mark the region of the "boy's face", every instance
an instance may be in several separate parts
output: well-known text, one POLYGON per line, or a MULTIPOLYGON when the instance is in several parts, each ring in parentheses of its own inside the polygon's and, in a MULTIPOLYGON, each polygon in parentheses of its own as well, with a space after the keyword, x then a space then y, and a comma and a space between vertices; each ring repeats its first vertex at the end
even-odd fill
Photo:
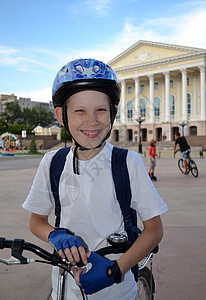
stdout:
POLYGON ((81 145, 87 148, 91 149, 97 147, 101 142, 111 128, 110 109, 110 101, 109 97, 105 94, 101 92, 88 90, 77 93, 71 96, 67 101, 67 110, 69 130, 76 141, 81 145))

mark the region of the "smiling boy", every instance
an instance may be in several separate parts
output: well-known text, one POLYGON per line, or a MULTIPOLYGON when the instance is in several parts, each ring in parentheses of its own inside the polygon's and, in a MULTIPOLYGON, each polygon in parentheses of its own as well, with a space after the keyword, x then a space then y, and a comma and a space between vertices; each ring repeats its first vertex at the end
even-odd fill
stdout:
MULTIPOLYGON (((114 71, 107 65, 97 60, 91 59, 80 59, 68 63, 58 72, 53 85, 53 100, 56 117, 60 124, 64 125, 72 137, 73 145, 67 156, 59 184, 59 198, 58 209, 52 194, 49 177, 50 165, 56 151, 52 151, 46 154, 40 164, 30 192, 23 207, 31 212, 30 227, 33 234, 54 246, 62 258, 66 257, 74 266, 81 258, 84 263, 91 262, 92 269, 83 274, 83 269, 73 269, 75 282, 71 276, 67 276, 65 286, 65 299, 81 299, 81 294, 78 285, 83 288, 89 299, 111 299, 126 300, 135 299, 137 292, 137 286, 131 268, 135 265, 159 243, 163 234, 163 230, 160 215, 167 211, 167 207, 158 194, 150 180, 140 155, 132 151, 128 151, 127 160, 127 165, 132 193, 131 206, 139 215, 143 223, 144 228, 141 234, 129 250, 124 255, 114 255, 103 258, 93 252, 107 245, 106 237, 113 233, 125 233, 123 216, 116 196, 111 167, 113 145, 106 141, 110 135, 120 99, 120 89, 119 82, 114 71), (48 218, 54 208, 57 212, 58 228, 49 223, 48 218)), ((56 300, 58 268, 54 266, 52 277, 52 298, 56 300)))

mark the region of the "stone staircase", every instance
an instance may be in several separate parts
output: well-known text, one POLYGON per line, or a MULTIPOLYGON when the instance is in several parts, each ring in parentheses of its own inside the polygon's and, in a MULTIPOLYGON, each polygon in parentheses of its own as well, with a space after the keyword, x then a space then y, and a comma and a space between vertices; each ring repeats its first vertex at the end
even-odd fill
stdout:
MULTIPOLYGON (((160 141, 162 142, 157 142, 156 146, 157 150, 157 154, 162 158, 174 158, 173 150, 174 146, 174 141, 160 141)), ((128 141, 130 142, 112 142, 113 145, 117 147, 124 148, 138 152, 138 142, 128 141)), ((199 152, 202 150, 200 146, 192 146, 191 149, 192 153, 192 157, 197 158, 201 157, 199 152)), ((148 149, 150 144, 149 142, 142 142, 142 157, 147 157, 148 153, 148 149)), ((54 146, 46 151, 57 150, 61 148, 65 147, 65 144, 66 143, 62 142, 57 145, 54 146)), ((72 145, 72 141, 67 141, 66 145, 67 147, 72 145)), ((178 153, 174 156, 178 159, 181 155, 182 154, 178 153)), ((206 152, 204 152, 205 154, 204 156, 206 157, 206 152)))

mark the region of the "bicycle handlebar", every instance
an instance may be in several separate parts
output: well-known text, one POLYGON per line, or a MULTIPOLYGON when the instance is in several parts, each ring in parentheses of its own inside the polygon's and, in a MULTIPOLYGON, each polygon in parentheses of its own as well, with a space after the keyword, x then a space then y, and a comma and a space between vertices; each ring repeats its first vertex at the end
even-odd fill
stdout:
MULTIPOLYGON (((58 265, 58 263, 62 263, 62 260, 58 254, 58 256, 54 253, 53 255, 42 248, 34 244, 24 241, 24 239, 18 239, 10 240, 3 238, 5 237, 0 237, 0 249, 9 248, 11 249, 11 253, 12 257, 18 259, 20 264, 26 264, 30 262, 34 262, 36 260, 29 260, 22 255, 23 251, 26 250, 31 252, 35 254, 45 260, 55 265, 58 265)), ((17 262, 18 261, 14 262, 17 263, 17 262)), ((11 265, 11 260, 10 263, 11 265)))
MULTIPOLYGON (((20 239, 8 240, 3 237, 0 237, 0 249, 9 248, 11 249, 11 257, 14 259, 1 259, 0 257, 0 262, 2 262, 6 264, 26 264, 37 261, 34 259, 28 259, 22 255, 23 251, 26 250, 31 252, 35 254, 53 265, 54 265, 68 269, 68 265, 64 262, 66 261, 60 257, 56 251, 55 250, 53 254, 34 244, 24 241, 24 239, 20 239)), ((114 253, 114 254, 123 253, 129 248, 129 244, 124 244, 126 245, 114 246, 110 246, 97 250, 96 253, 102 256, 103 256, 114 253)))
MULTIPOLYGON (((0 262, 7 264, 26 264, 38 261, 34 259, 29 259, 23 256, 22 254, 24 250, 29 251, 35 254, 54 266, 58 266, 66 270, 66 271, 70 271, 72 266, 64 258, 63 260, 55 250, 53 254, 34 244, 27 242, 23 239, 19 239, 9 240, 3 237, 0 237, 0 249, 9 248, 11 249, 11 257, 8 259, 1 259, 0 257, 0 262)), ((131 244, 129 241, 123 244, 108 246, 95 251, 98 255, 104 256, 110 254, 115 254, 124 253, 130 248, 131 244)), ((150 254, 154 254, 158 252, 158 244, 150 254)), ((41 260, 37 262, 42 262, 41 260)))

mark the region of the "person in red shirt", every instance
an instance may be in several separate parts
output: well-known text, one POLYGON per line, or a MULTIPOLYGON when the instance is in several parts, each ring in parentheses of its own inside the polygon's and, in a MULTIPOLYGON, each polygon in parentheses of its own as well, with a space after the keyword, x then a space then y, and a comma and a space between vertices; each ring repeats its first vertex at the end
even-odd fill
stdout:
POLYGON ((156 152, 156 142, 153 138, 150 143, 150 146, 148 150, 148 156, 150 160, 149 163, 149 168, 148 172, 151 179, 151 180, 155 180, 156 182, 157 178, 158 177, 154 176, 154 172, 156 164, 156 157, 159 158, 159 157, 156 152))

